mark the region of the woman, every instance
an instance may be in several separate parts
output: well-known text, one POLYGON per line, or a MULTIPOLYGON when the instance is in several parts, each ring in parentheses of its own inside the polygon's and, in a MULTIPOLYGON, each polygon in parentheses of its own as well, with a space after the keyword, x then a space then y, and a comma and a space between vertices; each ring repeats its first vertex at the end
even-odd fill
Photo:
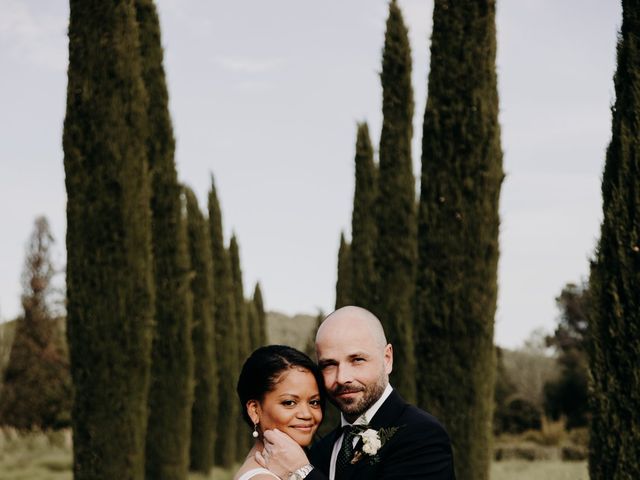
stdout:
POLYGON ((293 348, 279 345, 271 345, 259 348, 244 362, 237 386, 237 391, 242 407, 243 418, 251 426, 255 442, 246 459, 234 478, 236 480, 271 480, 278 477, 260 466, 254 459, 255 452, 264 449, 262 433, 266 430, 277 429, 287 434, 303 447, 309 446, 324 414, 325 397, 322 376, 314 362, 305 354, 293 348))

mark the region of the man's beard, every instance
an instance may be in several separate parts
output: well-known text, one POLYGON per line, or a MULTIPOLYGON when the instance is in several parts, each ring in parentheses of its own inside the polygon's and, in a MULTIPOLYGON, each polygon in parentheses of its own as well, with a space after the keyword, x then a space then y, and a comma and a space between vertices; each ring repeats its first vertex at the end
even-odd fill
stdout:
POLYGON ((381 376, 376 383, 364 386, 340 385, 330 392, 329 396, 332 401, 345 416, 354 420, 367 411, 382 395, 386 387, 384 376, 381 376), (343 393, 349 393, 352 392, 364 392, 361 398, 338 398, 337 396, 343 393))

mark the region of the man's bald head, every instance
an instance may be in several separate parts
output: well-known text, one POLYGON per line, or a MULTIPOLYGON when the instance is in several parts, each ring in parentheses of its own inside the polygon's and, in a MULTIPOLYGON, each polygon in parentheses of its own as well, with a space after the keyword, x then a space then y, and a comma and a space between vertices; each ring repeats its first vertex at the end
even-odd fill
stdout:
POLYGON ((359 307, 347 306, 337 310, 327 317, 319 327, 316 337, 316 352, 329 397, 339 408, 347 420, 351 422, 364 413, 381 397, 388 383, 393 364, 393 347, 387 343, 382 326, 377 317, 367 310, 359 307))
POLYGON ((326 317, 318 329, 316 337, 316 345, 323 337, 330 336, 339 335, 347 329, 350 331, 357 331, 364 335, 367 331, 375 343, 382 351, 388 343, 380 320, 371 312, 363 308, 355 306, 345 306, 335 311, 326 317))

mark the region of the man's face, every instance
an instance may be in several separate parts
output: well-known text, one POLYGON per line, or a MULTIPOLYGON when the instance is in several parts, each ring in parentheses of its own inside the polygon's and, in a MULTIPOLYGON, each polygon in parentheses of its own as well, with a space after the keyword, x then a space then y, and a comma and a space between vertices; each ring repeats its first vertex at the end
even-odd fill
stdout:
POLYGON ((382 346, 366 326, 354 322, 344 329, 344 323, 324 329, 318 337, 316 345, 319 365, 322 371, 326 388, 331 399, 342 412, 347 420, 352 422, 361 415, 380 398, 388 382, 388 376, 392 368, 392 345, 382 346))

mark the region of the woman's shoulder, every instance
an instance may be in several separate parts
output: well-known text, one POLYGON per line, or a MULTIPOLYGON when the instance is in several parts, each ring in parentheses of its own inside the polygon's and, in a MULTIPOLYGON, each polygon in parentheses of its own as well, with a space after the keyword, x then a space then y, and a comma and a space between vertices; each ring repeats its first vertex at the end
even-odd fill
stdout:
POLYGON ((280 478, 268 470, 264 468, 254 468, 243 473, 243 474, 239 476, 234 480, 248 480, 252 479, 259 480, 265 480, 275 478, 280 478))

